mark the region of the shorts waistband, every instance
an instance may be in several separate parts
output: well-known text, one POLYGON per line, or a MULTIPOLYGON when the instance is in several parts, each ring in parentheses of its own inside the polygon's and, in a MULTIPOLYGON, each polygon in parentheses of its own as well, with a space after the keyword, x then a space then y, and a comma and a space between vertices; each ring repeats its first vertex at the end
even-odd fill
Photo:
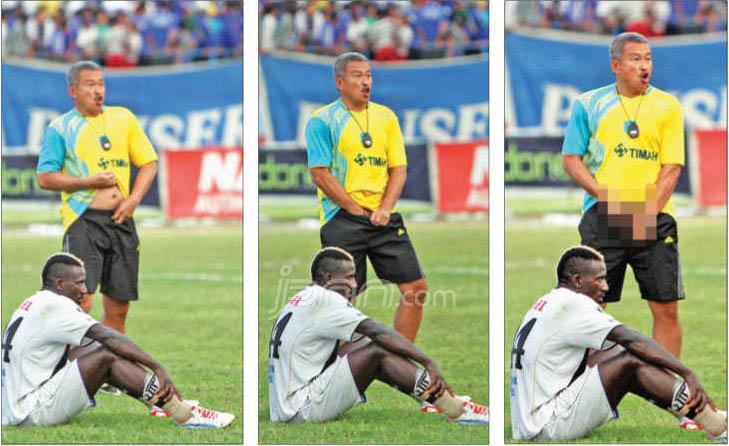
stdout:
POLYGON ((114 210, 106 210, 87 208, 82 215, 97 216, 109 216, 113 215, 114 210))

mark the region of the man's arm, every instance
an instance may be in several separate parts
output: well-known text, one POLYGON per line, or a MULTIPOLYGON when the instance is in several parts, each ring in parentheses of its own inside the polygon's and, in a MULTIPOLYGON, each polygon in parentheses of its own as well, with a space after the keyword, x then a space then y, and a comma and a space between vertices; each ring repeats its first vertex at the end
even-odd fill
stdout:
POLYGON ((661 211, 672 194, 677 184, 681 171, 682 166, 675 164, 663 164, 656 184, 656 201, 657 203, 656 214, 661 211))
POLYGON ((671 371, 684 378, 688 385, 690 394, 692 399, 689 403, 689 407, 694 407, 698 413, 708 404, 715 409, 715 405, 706 393, 696 375, 684 364, 654 340, 636 331, 622 325, 618 325, 610 331, 607 337, 608 340, 618 343, 635 356, 649 363, 671 371))
POLYGON ((110 187, 116 185, 116 179, 112 171, 106 171, 90 177, 77 177, 64 174, 60 172, 46 172, 38 173, 37 178, 39 186, 43 189, 49 190, 71 192, 86 189, 96 189, 110 187))
POLYGON ((315 185, 325 193, 328 197, 336 202, 341 208, 354 215, 369 215, 369 212, 354 201, 347 193, 344 188, 331 173, 328 167, 311 167, 310 172, 311 178, 315 185))
POLYGON ((451 389, 448 385, 434 361, 433 361, 409 341, 396 331, 389 327, 368 318, 362 321, 354 331, 368 337, 377 345, 388 351, 398 355, 412 360, 422 365, 427 370, 431 380, 430 392, 437 397, 441 396, 443 392, 451 389))
POLYGON ((145 195, 151 186, 157 173, 157 161, 152 161, 140 167, 132 189, 129 196, 121 202, 119 204, 114 211, 112 218, 117 224, 123 223, 126 219, 131 217, 145 195))
POLYGON ((397 166, 389 169, 389 176, 385 191, 379 209, 375 210, 370 217, 371 222, 375 225, 387 225, 389 221, 390 215, 395 205, 401 194, 407 178, 407 166, 397 166))
POLYGON ((128 337, 105 326, 97 322, 89 328, 84 336, 95 340, 111 352, 129 361, 143 365, 150 369, 158 378, 160 385, 160 389, 158 394, 162 400, 166 400, 168 395, 175 394, 182 398, 180 392, 176 389, 164 367, 132 341, 128 337))
POLYGON ((580 185, 587 193, 596 198, 598 198, 598 193, 599 187, 596 180, 584 164, 581 156, 564 154, 562 156, 564 169, 572 179, 580 185))

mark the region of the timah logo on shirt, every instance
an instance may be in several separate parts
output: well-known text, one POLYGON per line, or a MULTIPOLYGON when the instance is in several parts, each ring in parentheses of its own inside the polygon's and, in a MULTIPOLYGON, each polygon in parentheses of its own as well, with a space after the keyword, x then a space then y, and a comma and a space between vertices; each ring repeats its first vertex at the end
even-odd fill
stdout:
POLYGON ((367 162, 370 166, 381 167, 387 167, 387 160, 388 159, 374 156, 365 156, 361 153, 358 153, 353 160, 356 163, 360 166, 362 166, 367 162))
POLYGON ((619 143, 613 150, 619 158, 624 158, 622 157, 628 156, 632 159, 639 159, 651 161, 658 161, 658 152, 652 151, 646 149, 632 148, 625 147, 622 143, 619 143))
POLYGON ((97 164, 99 168, 106 170, 111 166, 118 167, 128 167, 128 162, 123 159, 108 159, 101 157, 97 164))

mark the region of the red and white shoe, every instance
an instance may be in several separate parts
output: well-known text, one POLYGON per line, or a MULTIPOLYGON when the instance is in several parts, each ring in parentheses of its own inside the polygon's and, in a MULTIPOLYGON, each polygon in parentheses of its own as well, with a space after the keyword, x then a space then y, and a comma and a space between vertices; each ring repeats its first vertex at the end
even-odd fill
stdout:
MULTIPOLYGON (((160 407, 154 405, 150 407, 149 415, 156 417, 168 418, 172 416, 164 409, 160 407)), ((183 401, 192 407, 199 406, 199 400, 185 400, 183 401)))
MULTIPOLYGON (((441 413, 444 411, 436 406, 426 401, 421 402, 420 411, 426 413, 441 413)), ((463 400, 465 402, 471 402, 471 397, 467 395, 456 395, 456 398, 463 400)))
POLYGON ((691 431, 697 430, 701 430, 703 429, 701 425, 695 421, 687 417, 681 417, 679 420, 679 425, 682 430, 691 431))
POLYGON ((471 402, 464 402, 463 404, 464 412, 459 417, 451 419, 452 418, 447 418, 448 421, 460 424, 489 424, 490 418, 489 410, 487 406, 471 402))
POLYGON ((211 428, 215 429, 224 428, 231 424, 235 417, 233 414, 206 409, 198 405, 193 407, 192 412, 192 416, 186 422, 182 423, 176 422, 178 426, 190 428, 211 428))

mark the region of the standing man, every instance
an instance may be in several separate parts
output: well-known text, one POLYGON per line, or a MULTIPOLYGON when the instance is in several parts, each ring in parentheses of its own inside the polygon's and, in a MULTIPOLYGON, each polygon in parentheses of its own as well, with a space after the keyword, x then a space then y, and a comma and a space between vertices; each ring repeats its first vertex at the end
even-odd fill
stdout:
POLYGON ((322 227, 320 233, 322 246, 340 246, 352 254, 356 265, 357 293, 363 291, 366 286, 366 258, 370 260, 380 280, 396 283, 401 293, 401 299, 395 317, 394 328, 410 341, 414 342, 422 317, 422 307, 428 290, 427 283, 401 216, 393 210, 406 181, 407 163, 404 143, 396 115, 387 107, 371 102, 372 74, 368 59, 361 54, 349 52, 338 56, 334 64, 334 81, 341 98, 315 111, 306 126, 307 154, 311 176, 318 189, 322 227))
POLYGON ((81 61, 72 65, 68 71, 68 91, 75 104, 74 108, 52 121, 45 131, 37 168, 39 185, 45 189, 61 191, 62 202, 61 213, 64 228, 63 249, 78 256, 86 264, 86 287, 89 293, 81 307, 88 312, 91 306, 91 298, 98 284, 103 295, 104 315, 101 323, 123 334, 130 301, 138 300, 139 240, 133 219, 133 213, 152 183, 157 171, 157 155, 132 112, 125 108, 104 106, 105 90, 104 76, 99 65, 90 61, 81 61), (132 164, 140 169, 130 191, 130 170, 132 164))
MULTIPOLYGON (((639 33, 624 33, 615 37, 610 46, 611 68, 616 77, 616 83, 582 94, 574 104, 562 147, 563 162, 566 172, 586 191, 582 219, 579 225, 581 243, 598 249, 605 257, 609 290, 604 299, 604 303, 619 302, 627 265, 631 265, 643 299, 647 299, 653 318, 653 338, 675 356, 680 357, 682 334, 678 313, 678 301, 685 298, 679 263, 677 226, 674 216, 676 210, 671 198, 684 162, 684 128, 680 104, 675 97, 649 84, 652 71, 652 55, 647 40, 639 33)), ((681 427, 690 429, 698 426, 685 420, 681 427)))
POLYGON ((510 386, 512 433, 514 440, 561 441, 584 437, 597 427, 617 417, 618 405, 627 393, 633 393, 678 416, 688 417, 703 424, 709 440, 727 442, 727 416, 725 411, 718 411, 693 371, 652 339, 623 325, 607 314, 599 305, 608 291, 606 268, 602 254, 587 246, 577 246, 567 249, 562 255, 557 266, 557 287, 537 301, 525 315, 515 336, 511 353, 511 369, 510 386))

